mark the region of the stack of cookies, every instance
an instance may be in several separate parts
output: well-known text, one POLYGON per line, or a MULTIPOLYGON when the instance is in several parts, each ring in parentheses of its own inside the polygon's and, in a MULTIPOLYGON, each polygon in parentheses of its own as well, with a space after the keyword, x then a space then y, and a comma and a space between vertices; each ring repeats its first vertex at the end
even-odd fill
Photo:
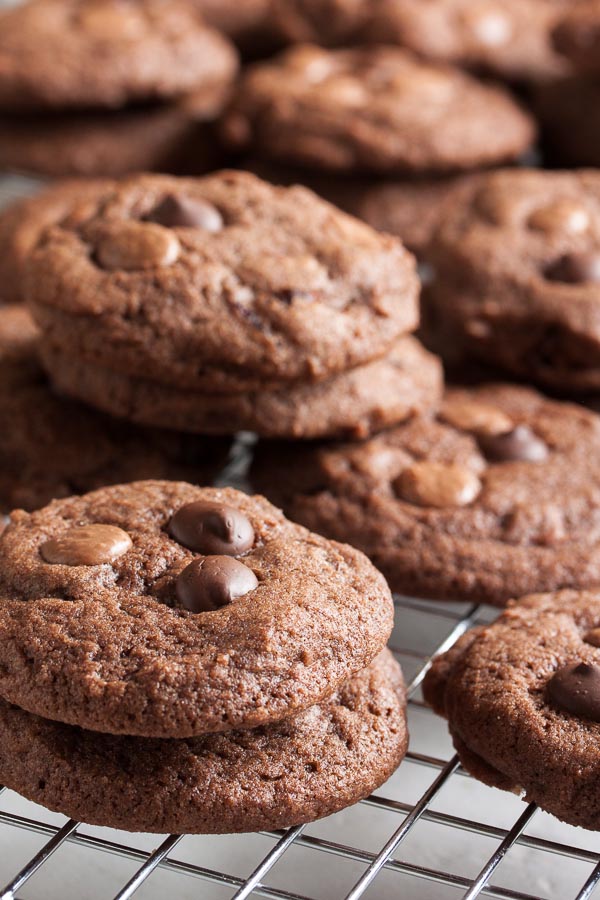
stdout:
POLYGON ((220 113, 238 69, 237 53, 229 40, 205 24, 196 8, 185 0, 34 0, 0 13, 0 168, 50 175, 109 175, 145 169, 201 171, 214 166, 213 149, 206 135, 206 124, 220 113))
POLYGON ((32 514, 16 511, 0 540, 0 770, 3 784, 38 802, 89 823, 147 832, 202 833, 273 829, 319 818, 365 797, 394 771, 406 751, 405 695, 400 669, 384 646, 392 627, 393 605, 385 580, 360 552, 317 536, 290 522, 265 500, 230 490, 199 489, 181 482, 143 481, 58 501, 32 514))
POLYGON ((60 391, 111 414, 141 425, 212 435, 229 435, 245 430, 276 438, 363 437, 436 407, 443 387, 440 363, 411 335, 418 323, 418 284, 414 260, 397 238, 385 236, 334 208, 305 188, 276 188, 247 173, 221 172, 197 180, 160 176, 138 176, 92 189, 86 200, 61 212, 24 257, 24 292, 44 336, 39 349, 50 378, 60 391))

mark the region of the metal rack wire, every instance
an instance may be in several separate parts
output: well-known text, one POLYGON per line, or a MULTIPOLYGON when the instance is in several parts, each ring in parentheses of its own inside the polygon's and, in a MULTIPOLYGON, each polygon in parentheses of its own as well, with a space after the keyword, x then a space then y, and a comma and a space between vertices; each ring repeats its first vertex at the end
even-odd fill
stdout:
MULTIPOLYGON (((351 809, 314 824, 260 835, 211 838, 183 836, 140 836, 89 827, 57 816, 0 787, 0 886, 0 900, 127 900, 133 896, 155 900, 169 895, 177 900, 264 897, 274 900, 356 900, 364 896, 374 900, 455 900, 488 896, 501 900, 588 900, 600 882, 600 846, 596 835, 560 824, 517 798, 479 785, 462 770, 447 737, 445 725, 422 704, 420 686, 434 655, 447 648, 475 622, 490 620, 496 613, 488 608, 396 598, 397 620, 391 646, 403 666, 409 685, 410 750, 400 769, 378 792, 351 809)), ((0 204, 33 188, 28 180, 0 178, 0 204)), ((234 466, 227 476, 238 477, 234 466)))

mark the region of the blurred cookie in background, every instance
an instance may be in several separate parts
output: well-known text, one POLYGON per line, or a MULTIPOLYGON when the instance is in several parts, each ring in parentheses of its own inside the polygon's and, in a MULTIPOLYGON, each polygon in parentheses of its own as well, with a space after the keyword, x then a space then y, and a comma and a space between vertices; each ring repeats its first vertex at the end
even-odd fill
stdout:
POLYGON ((398 48, 381 46, 329 52, 312 45, 295 46, 271 61, 248 67, 232 104, 222 123, 222 135, 231 146, 263 159, 345 173, 441 173, 464 170, 516 159, 533 145, 536 131, 533 120, 504 89, 480 82, 458 69, 421 63, 413 54, 398 48))

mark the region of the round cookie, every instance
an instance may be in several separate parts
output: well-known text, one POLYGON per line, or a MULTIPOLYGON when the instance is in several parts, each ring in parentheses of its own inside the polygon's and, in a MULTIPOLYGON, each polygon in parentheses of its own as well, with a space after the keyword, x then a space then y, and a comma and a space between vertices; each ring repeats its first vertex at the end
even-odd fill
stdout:
POLYGON ((110 192, 114 183, 108 179, 80 180, 73 179, 52 185, 31 196, 14 202, 0 211, 0 303, 16 303, 22 301, 23 267, 28 254, 35 245, 46 228, 63 220, 84 221, 99 199, 110 192))
POLYGON ((549 172, 537 170, 509 170, 491 174, 474 182, 469 196, 463 194, 447 213, 428 251, 437 273, 426 299, 429 317, 469 353, 512 373, 562 391, 582 391, 600 388, 600 175, 597 171, 549 172))
POLYGON ((173 387, 214 392, 236 392, 267 387, 269 381, 319 380, 383 355, 401 335, 414 330, 418 321, 418 284, 414 260, 397 239, 380 234, 329 205, 304 188, 275 188, 244 172, 220 172, 201 179, 178 179, 165 176, 137 176, 123 181, 108 202, 99 204, 95 214, 79 227, 59 226, 47 232, 29 258, 25 289, 48 342, 70 356, 129 375, 148 378, 173 387))
POLYGON ((209 97, 233 81, 237 68, 237 53, 225 37, 206 26, 190 5, 174 0, 79 0, 65 3, 61 0, 30 0, 25 4, 0 12, 0 109, 22 113, 26 110, 59 109, 119 108, 133 103, 172 98, 201 91, 209 97))
POLYGON ((203 483, 211 482, 225 464, 230 446, 229 441, 203 438, 169 432, 131 427, 58 396, 52 391, 38 362, 39 335, 29 314, 21 305, 0 307, 0 515, 18 507, 32 509, 42 506, 56 498, 91 490, 106 484, 124 482, 141 478, 171 478, 203 483))
POLYGON ((46 344, 42 349, 44 363, 58 389, 108 413, 143 425, 177 429, 189 433, 231 435, 241 431, 251 431, 268 438, 307 439, 334 437, 353 439, 364 438, 384 428, 437 407, 443 391, 443 374, 440 361, 422 347, 415 338, 408 336, 399 340, 385 357, 316 384, 292 384, 279 389, 236 394, 209 394, 166 387, 146 379, 122 376, 107 369, 88 365, 65 355, 46 344))
POLYGON ((393 590, 410 595, 447 600, 485 602, 501 606, 511 598, 538 590, 553 590, 568 586, 584 588, 600 583, 600 541, 596 524, 600 514, 600 468, 597 451, 600 434, 600 417, 579 406, 551 401, 531 389, 507 385, 491 385, 473 389, 448 389, 438 417, 419 417, 359 444, 322 445, 310 450, 280 446, 259 448, 254 465, 253 484, 273 498, 295 520, 334 539, 347 541, 366 553, 387 578, 393 590))
POLYGON ((600 770, 597 751, 600 734, 600 654, 599 647, 600 594, 565 590, 556 593, 530 596, 513 605, 495 623, 467 634, 447 653, 436 659, 424 682, 424 697, 439 713, 447 717, 457 752, 464 767, 479 779, 495 787, 523 792, 525 798, 566 822, 596 831, 600 826, 600 770))
POLYGON ((405 691, 400 668, 386 650, 367 669, 352 677, 320 704, 283 721, 252 730, 226 732, 185 740, 160 740, 98 734, 42 719, 0 700, 0 776, 2 783, 35 801, 84 822, 133 831, 165 833, 225 833, 289 827, 331 814, 369 795, 389 777, 404 757, 408 741, 405 713, 405 691))
POLYGON ((224 138, 233 145, 253 151, 258 156, 294 164, 337 171, 392 172, 442 172, 461 170, 515 159, 531 146, 536 132, 532 120, 502 88, 484 84, 456 69, 424 63, 407 51, 395 47, 379 46, 329 52, 308 44, 291 48, 271 62, 256 64, 247 70, 223 126, 224 138))
POLYGON ((568 9, 566 14, 556 26, 553 34, 555 47, 567 57, 576 70, 593 75, 600 75, 600 2, 594 0, 590 2, 579 3, 568 9))
POLYGON ((223 155, 218 146, 213 127, 206 119, 212 117, 203 97, 197 108, 192 97, 180 102, 113 111, 74 112, 24 116, 0 116, 0 168, 15 172, 33 173, 51 177, 84 176, 107 176, 116 177, 139 171, 155 171, 191 174, 201 174, 222 165, 223 155))
POLYGON ((195 488, 184 483, 148 481, 102 489, 84 496, 57 501, 35 513, 15 512, 0 541, 0 696, 35 714, 98 731, 154 737, 184 737, 263 725, 313 705, 374 659, 390 635, 394 608, 384 579, 357 550, 328 541, 289 521, 265 500, 228 489, 195 488))
POLYGON ((443 0, 426 0, 417 4, 411 0, 273 0, 273 13, 276 25, 284 37, 293 42, 313 42, 330 46, 342 46, 350 43, 377 42, 400 45, 412 50, 427 60, 450 63, 485 71, 510 79, 539 79, 553 76, 565 69, 565 63, 552 48, 551 29, 569 6, 568 0, 443 0))

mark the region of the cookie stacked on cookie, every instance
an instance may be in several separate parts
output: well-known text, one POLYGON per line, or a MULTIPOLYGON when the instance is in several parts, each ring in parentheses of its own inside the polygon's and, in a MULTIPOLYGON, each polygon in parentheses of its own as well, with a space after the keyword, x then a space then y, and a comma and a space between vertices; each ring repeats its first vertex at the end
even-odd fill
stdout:
POLYGON ((57 501, 36 513, 15 512, 0 539, 0 720, 0 776, 2 783, 49 807, 94 824, 152 832, 233 832, 287 826, 323 816, 366 796, 392 773, 406 752, 405 697, 400 669, 384 647, 392 626, 393 606, 385 580, 357 550, 324 539, 288 521, 265 500, 229 490, 198 489, 184 483, 145 481, 57 501))
POLYGON ((219 115, 237 71, 237 52, 228 40, 206 25, 193 5, 182 0, 29 0, 25 4, 0 12, 0 168, 54 175, 109 175, 144 169, 170 170, 194 164, 193 172, 211 167, 211 149, 203 135, 204 124, 219 115))
POLYGON ((220 172, 198 180, 139 175, 118 183, 82 216, 67 217, 44 232, 26 259, 25 288, 27 299, 44 335, 40 350, 51 379, 61 391, 108 412, 140 424, 208 434, 230 434, 247 429, 267 437, 304 438, 340 436, 361 437, 438 405, 442 380, 439 362, 411 336, 418 323, 418 284, 414 260, 397 239, 379 234, 300 187, 276 188, 245 172, 220 172))

